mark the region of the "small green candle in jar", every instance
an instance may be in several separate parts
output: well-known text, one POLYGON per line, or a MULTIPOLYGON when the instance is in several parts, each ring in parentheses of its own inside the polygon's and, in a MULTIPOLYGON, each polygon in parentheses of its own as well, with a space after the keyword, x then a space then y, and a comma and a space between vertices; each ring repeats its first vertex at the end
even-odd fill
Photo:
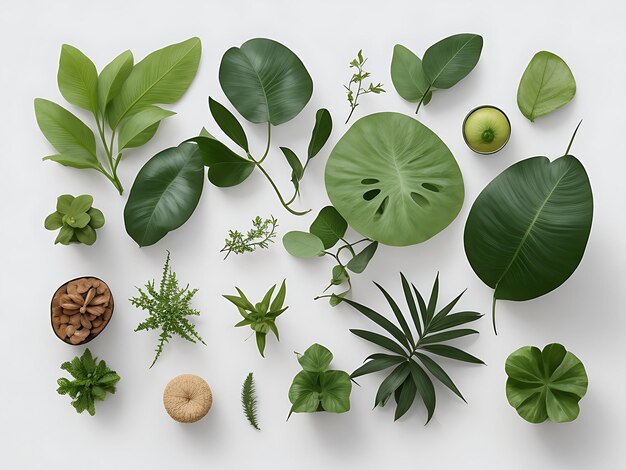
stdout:
POLYGON ((463 137, 468 146, 474 151, 481 154, 491 154, 497 152, 503 148, 509 140, 511 132, 511 127, 510 122, 505 113, 495 106, 485 105, 473 109, 466 117, 463 124, 463 137))

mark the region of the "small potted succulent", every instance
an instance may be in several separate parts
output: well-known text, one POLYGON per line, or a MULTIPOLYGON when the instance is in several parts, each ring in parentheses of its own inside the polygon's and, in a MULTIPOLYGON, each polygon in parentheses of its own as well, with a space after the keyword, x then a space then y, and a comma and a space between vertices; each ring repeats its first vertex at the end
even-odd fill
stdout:
POLYGON ((105 220, 103 213, 99 210, 93 207, 93 197, 89 195, 82 195, 77 197, 68 194, 57 197, 56 211, 49 215, 45 220, 44 225, 46 229, 54 231, 60 229, 54 244, 68 245, 71 243, 82 243, 88 245, 92 245, 97 240, 96 229, 103 227, 105 220))

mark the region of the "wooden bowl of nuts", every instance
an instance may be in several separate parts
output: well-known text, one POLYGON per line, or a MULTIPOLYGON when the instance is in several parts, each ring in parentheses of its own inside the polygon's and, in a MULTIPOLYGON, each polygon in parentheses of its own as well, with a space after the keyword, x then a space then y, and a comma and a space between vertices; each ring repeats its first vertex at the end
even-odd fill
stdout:
POLYGON ((94 277, 82 277, 68 281, 57 289, 51 301, 51 321, 53 329, 58 338, 68 344, 75 345, 86 344, 99 335, 110 321, 114 308, 114 300, 108 285, 103 281, 94 277))

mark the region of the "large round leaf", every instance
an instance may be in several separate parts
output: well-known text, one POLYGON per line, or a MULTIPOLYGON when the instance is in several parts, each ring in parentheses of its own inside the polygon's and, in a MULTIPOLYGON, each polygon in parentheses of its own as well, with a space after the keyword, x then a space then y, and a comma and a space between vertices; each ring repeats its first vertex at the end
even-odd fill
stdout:
POLYGON ((183 143, 177 147, 164 150, 149 160, 139 172, 131 190, 124 212, 124 217, 127 233, 141 246, 153 245, 171 231, 176 229, 185 223, 193 213, 199 201, 202 192, 204 177, 204 166, 197 145, 190 143, 183 143))
POLYGON ((567 351, 561 344, 548 344, 541 352, 537 347, 525 346, 515 351, 506 360, 505 368, 508 378, 506 384, 506 393, 508 401, 517 411, 520 416, 531 423, 540 423, 548 419, 554 422, 566 422, 573 421, 579 415, 579 407, 578 403, 586 393, 588 385, 588 378, 583 364, 575 355, 567 351))
POLYGON ((224 92, 237 111, 246 119, 254 123, 269 123, 277 125, 287 122, 299 114, 312 96, 313 82, 303 63, 290 49, 279 43, 269 39, 258 38, 247 41, 239 48, 233 47, 226 51, 222 59, 219 71, 219 80, 224 92))
POLYGON ((377 113, 358 120, 339 141, 331 153, 325 171, 326 190, 333 205, 353 228, 365 236, 388 245, 403 246, 423 242, 438 233, 451 223, 460 211, 464 198, 464 188, 462 174, 451 152, 435 133, 413 118, 397 113, 377 113))
POLYGON ((533 157, 514 164, 498 176, 483 190, 474 203, 467 220, 464 237, 466 255, 473 269, 483 282, 494 289, 494 298, 521 301, 539 297, 560 286, 575 270, 582 258, 590 232, 593 214, 593 196, 587 174, 582 164, 574 156, 566 155, 551 162, 545 157, 533 157))

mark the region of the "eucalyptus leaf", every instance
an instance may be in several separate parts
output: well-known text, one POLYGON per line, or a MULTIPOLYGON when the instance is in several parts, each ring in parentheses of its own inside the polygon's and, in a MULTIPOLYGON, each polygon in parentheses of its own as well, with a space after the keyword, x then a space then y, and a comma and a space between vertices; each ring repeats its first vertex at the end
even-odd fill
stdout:
POLYGON ((424 54, 422 66, 425 74, 429 81, 429 84, 438 89, 447 89, 452 87, 469 74, 477 64, 480 57, 483 45, 483 39, 480 35, 464 33, 451 36, 440 41, 428 48, 424 54))
POLYGON ((108 122, 112 129, 116 128, 125 117, 138 111, 149 105, 174 103, 180 99, 186 91, 195 77, 201 54, 201 43, 199 38, 194 37, 180 43, 174 44, 153 52, 136 64, 123 84, 119 93, 112 101, 107 114, 108 122))
POLYGON ((325 250, 331 248, 344 236, 348 226, 346 221, 333 206, 326 206, 321 210, 316 218, 311 225, 309 229, 310 233, 318 237, 322 242, 325 250))
POLYGON ((581 162, 573 156, 567 155, 550 162, 547 157, 532 157, 516 163, 497 176, 481 193, 473 204, 466 223, 464 237, 465 251, 471 266, 481 280, 494 290, 493 313, 495 330, 495 303, 497 299, 522 301, 539 297, 557 288, 571 276, 582 259, 591 229, 593 214, 593 195, 587 174, 581 162))
POLYGON ((38 97, 34 102, 36 116, 39 127, 46 138, 60 154, 44 158, 44 160, 52 160, 67 166, 78 168, 93 168, 97 170, 100 166, 96 154, 95 135, 83 122, 70 112, 53 102, 38 97))
POLYGON ((134 58, 130 50, 128 50, 115 57, 109 64, 104 67, 98 77, 98 81, 97 85, 98 91, 98 106, 101 113, 105 114, 107 107, 111 100, 117 96, 120 91, 123 84, 132 70, 134 63, 134 58))
POLYGON ((233 114, 225 107, 210 97, 209 98, 209 107, 211 114, 222 131, 234 142, 245 151, 248 152, 249 148, 247 137, 241 125, 233 114))
POLYGON ((346 264, 346 268, 355 273, 362 273, 366 268, 376 251, 379 243, 374 241, 369 244, 360 252, 355 256, 346 264))
POLYGON ((560 344, 554 343, 546 346, 542 351, 535 347, 527 346, 521 348, 512 353, 507 359, 505 365, 505 370, 508 377, 506 384, 506 393, 508 401, 517 411, 522 418, 531 423, 540 423, 548 420, 559 423, 572 421, 576 419, 579 413, 579 402, 587 392, 588 380, 584 365, 575 355, 568 351, 560 344))
POLYGON ((177 113, 155 106, 149 106, 136 113, 129 116, 122 120, 119 127, 118 148, 121 152, 121 149, 138 147, 143 145, 154 136, 159 124, 162 120, 177 113))
POLYGON ((424 104, 427 104, 424 98, 426 93, 433 93, 429 91, 430 84, 423 71, 421 59, 407 48, 399 44, 394 47, 391 65, 391 76, 394 87, 400 96, 404 99, 410 102, 417 102, 424 99, 424 104))
POLYGON ((124 212, 124 217, 127 233, 141 246, 153 245, 169 232, 178 228, 186 222, 195 210, 202 192, 204 177, 204 167, 197 146, 191 143, 183 143, 177 147, 164 150, 149 160, 139 172, 132 187, 124 212))
POLYGON ((307 155, 307 159, 309 160, 315 157, 327 142, 332 130, 332 118, 329 111, 323 108, 316 112, 314 128, 312 134, 308 148, 307 155))
POLYGON ((64 44, 61 50, 57 80, 60 92, 69 103, 73 104, 89 111, 96 115, 98 108, 97 88, 98 86, 98 76, 96 68, 92 61, 78 49, 70 45, 64 44))
POLYGON ((307 232, 299 231, 290 231, 283 236, 283 244, 288 253, 299 258, 311 258, 322 255, 324 250, 324 246, 322 240, 317 236, 307 232))
POLYGON ((429 129, 418 121, 402 114, 386 112, 370 115, 358 120, 339 141, 332 151, 326 165, 325 180, 328 195, 333 205, 351 227, 364 236, 387 245, 404 246, 423 242, 440 232, 456 218, 462 206, 464 198, 463 178, 457 163, 447 146, 429 129))
POLYGON ((289 121, 300 113, 311 97, 313 89, 312 79, 300 59, 289 49, 283 45, 270 39, 258 38, 246 41, 241 47, 233 47, 226 51, 222 59, 219 70, 219 80, 222 88, 231 103, 244 118, 253 123, 269 123, 276 126, 289 121))
POLYGON ((517 101, 519 109, 526 118, 533 121, 538 117, 548 114, 570 102, 576 93, 576 84, 573 74, 565 61, 555 54, 547 51, 539 51, 532 59, 525 70, 520 82, 517 95, 517 101))

